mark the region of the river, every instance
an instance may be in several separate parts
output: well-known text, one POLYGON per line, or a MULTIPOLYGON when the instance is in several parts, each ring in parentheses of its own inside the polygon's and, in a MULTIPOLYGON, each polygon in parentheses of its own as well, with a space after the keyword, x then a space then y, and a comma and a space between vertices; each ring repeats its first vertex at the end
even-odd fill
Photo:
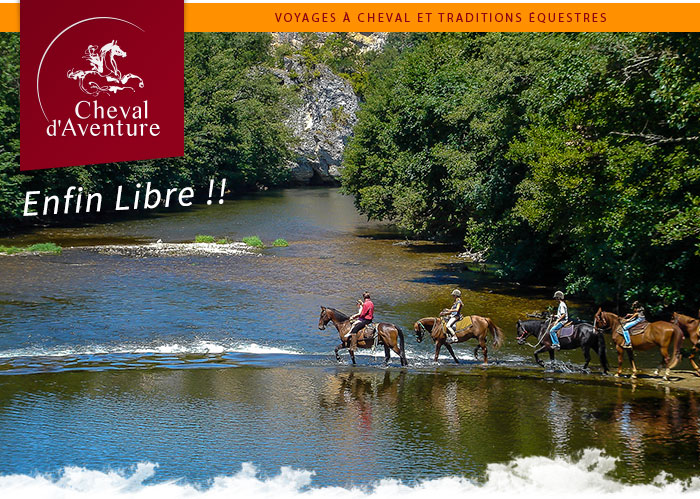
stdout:
MULTIPOLYGON (((0 246, 52 241, 64 247, 62 254, 0 256, 0 475, 57 473, 73 465, 98 472, 129 469, 139 463, 159 464, 149 484, 176 479, 206 487, 217 476, 230 476, 250 462, 267 478, 286 466, 314 472, 314 485, 349 487, 392 477, 408 484, 452 475, 482 482, 491 466, 529 456, 575 462, 590 447, 616 459, 609 476, 621 482, 650 483, 662 470, 681 480, 696 476, 700 468, 700 400, 696 394, 637 386, 627 381, 602 383, 595 354, 589 375, 581 371, 581 352, 559 352, 557 362, 535 377, 503 374, 533 367, 530 347, 515 344, 515 321, 552 304, 551 290, 500 283, 470 271, 456 248, 427 243, 408 243, 388 226, 366 221, 336 188, 269 191, 227 203, 96 225, 38 229, 0 241, 0 246), (320 305, 354 313, 354 302, 366 289, 372 293, 378 320, 397 323, 406 333, 409 368, 382 367, 380 352, 358 356, 358 368, 334 361, 332 351, 339 341, 335 329, 317 330, 320 305), (490 355, 494 367, 485 368, 471 356, 473 342, 455 348, 465 363, 455 367, 443 352, 439 365, 432 364, 433 345, 428 341, 418 344, 412 333, 412 322, 451 304, 450 290, 459 285, 467 312, 491 317, 507 333, 506 345, 490 355), (191 243, 199 233, 237 241, 256 234, 266 243, 284 237, 289 248, 201 253, 186 246, 169 253, 152 243, 191 243), (577 373, 571 381, 546 375, 555 370, 577 373)), ((588 308, 572 300, 571 313, 585 318, 588 308)), ((654 366, 657 353, 639 355, 641 366, 654 366)))

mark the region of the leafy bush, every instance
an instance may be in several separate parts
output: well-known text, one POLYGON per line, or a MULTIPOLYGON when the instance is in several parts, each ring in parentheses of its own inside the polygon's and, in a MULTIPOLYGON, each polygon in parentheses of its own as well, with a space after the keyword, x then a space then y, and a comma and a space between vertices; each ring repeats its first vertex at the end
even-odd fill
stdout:
POLYGON ((289 246, 289 244, 285 239, 281 238, 277 238, 272 244, 273 247, 285 247, 289 246))
POLYGON ((195 243, 214 243, 216 240, 213 236, 207 235, 196 235, 195 239, 195 243))
POLYGON ((25 247, 16 247, 0 246, 0 253, 8 254, 27 253, 33 252, 40 253, 52 253, 59 254, 62 252, 62 248, 54 243, 38 243, 25 247))
POLYGON ((263 248, 264 246, 263 242, 261 240, 258 236, 249 236, 251 237, 247 237, 243 238, 243 242, 249 246, 259 248, 263 248))

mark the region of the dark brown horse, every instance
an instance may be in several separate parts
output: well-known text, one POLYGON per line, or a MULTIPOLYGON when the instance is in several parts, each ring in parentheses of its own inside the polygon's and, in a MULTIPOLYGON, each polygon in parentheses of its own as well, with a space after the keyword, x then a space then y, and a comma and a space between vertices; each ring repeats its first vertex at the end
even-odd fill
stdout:
MULTIPOLYGON (((505 339, 504 333, 492 322, 490 318, 473 315, 471 317, 472 322, 471 326, 457 332, 458 344, 473 338, 478 339, 478 344, 474 351, 474 356, 477 357, 478 348, 481 348, 484 356, 484 364, 488 364, 488 352, 486 344, 487 334, 490 332, 492 336, 494 349, 497 350, 501 347, 505 339)), ((455 362, 460 364, 450 344, 446 342, 447 337, 446 324, 442 318, 434 317, 426 317, 418 320, 414 325, 414 329, 417 341, 421 342, 425 333, 430 335, 436 346, 435 351, 434 362, 438 361, 439 353, 442 346, 445 345, 455 362)))
POLYGON ((697 375, 700 375, 700 369, 695 361, 695 357, 700 349, 700 319, 695 318, 675 312, 674 311, 672 318, 672 323, 676 325, 682 330, 684 337, 690 340, 692 347, 689 358, 691 364, 697 375))
MULTIPOLYGON (((385 358, 385 365, 390 361, 390 349, 399 355, 402 367, 408 365, 405 355, 404 340, 404 336, 402 331, 399 327, 389 323, 378 323, 376 326, 376 334, 378 334, 377 344, 384 346, 385 358)), ((351 331, 352 323, 349 317, 335 309, 321 306, 318 328, 323 331, 331 321, 338 331, 341 342, 335 349, 336 360, 340 361, 341 359, 338 353, 340 349, 350 348, 350 337, 348 333, 351 331)), ((357 343, 358 348, 372 348, 375 343, 373 337, 368 337, 364 334, 365 330, 361 330, 358 334, 357 343)), ((351 348, 349 352, 354 366, 356 363, 354 352, 351 348)))
MULTIPOLYGON (((649 324, 644 333, 631 336, 632 348, 627 350, 632 369, 632 378, 636 378, 637 370, 633 350, 645 351, 654 347, 658 347, 662 356, 662 361, 654 374, 658 374, 660 369, 666 368, 662 379, 667 380, 670 369, 676 366, 680 359, 680 349, 683 339, 683 334, 678 326, 664 321, 657 321, 649 324), (669 355, 669 346, 674 348, 673 359, 669 355)), ((595 321, 594 325, 602 329, 610 329, 612 333, 612 339, 618 354, 618 368, 615 376, 619 376, 622 371, 624 337, 622 333, 622 324, 619 316, 610 312, 604 312, 600 307, 595 315, 595 321)))

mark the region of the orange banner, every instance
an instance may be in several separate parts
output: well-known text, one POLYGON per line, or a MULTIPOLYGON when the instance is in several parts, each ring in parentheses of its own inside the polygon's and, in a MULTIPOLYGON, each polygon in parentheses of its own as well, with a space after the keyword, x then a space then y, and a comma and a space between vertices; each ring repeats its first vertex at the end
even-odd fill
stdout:
MULTIPOLYGON (((700 31, 700 4, 608 4, 604 3, 568 4, 514 4, 510 3, 484 4, 469 3, 454 4, 339 3, 335 4, 281 3, 251 3, 185 4, 185 32, 254 32, 277 31, 311 32, 318 31, 388 32, 433 31, 700 31)), ((19 31, 19 4, 0 4, 0 31, 19 31)))

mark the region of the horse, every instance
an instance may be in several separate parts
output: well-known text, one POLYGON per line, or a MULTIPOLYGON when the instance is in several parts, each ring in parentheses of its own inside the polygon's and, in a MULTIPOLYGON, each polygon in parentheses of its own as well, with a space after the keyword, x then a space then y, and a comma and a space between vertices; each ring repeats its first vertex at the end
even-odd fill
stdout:
MULTIPOLYGON (((385 357, 384 364, 388 364, 390 360, 390 351, 392 350, 399 355, 402 367, 408 365, 405 354, 404 341, 404 336, 401 328, 393 324, 387 323, 376 323, 377 344, 381 344, 384 348, 385 357)), ((336 360, 341 361, 338 351, 346 348, 350 348, 350 336, 345 336, 351 331, 352 323, 349 317, 335 309, 321 306, 321 311, 319 319, 318 328, 323 331, 331 321, 338 331, 341 342, 335 349, 336 360)), ((364 329, 358 332, 357 344, 358 348, 371 348, 374 344, 374 337, 364 338, 364 329)), ((349 352, 354 366, 356 363, 354 352, 351 348, 349 352)))
POLYGON ((693 348, 690 353, 689 360, 696 374, 700 375, 700 369, 695 361, 695 357, 700 348, 700 320, 674 311, 671 322, 679 327, 683 333, 685 337, 689 339, 693 348))
MULTIPOLYGON (((581 348, 585 359, 584 369, 588 368, 591 359, 590 350, 593 349, 599 357, 604 374, 608 374, 609 367, 607 359, 604 335, 596 330, 594 326, 588 323, 583 322, 575 324, 573 335, 566 337, 560 338, 561 350, 570 350, 581 348)), ((535 361, 544 368, 544 362, 538 357, 541 352, 549 352, 550 360, 553 361, 555 357, 555 352, 552 346, 551 338, 547 331, 550 322, 539 320, 519 320, 516 324, 516 341, 521 345, 526 343, 526 339, 531 335, 538 338, 538 345, 542 346, 534 352, 535 361)))
MULTIPOLYGON (((474 355, 476 359, 478 350, 480 347, 484 356, 484 364, 488 364, 488 351, 486 345, 487 334, 490 333, 493 341, 494 349, 497 350, 502 346, 505 336, 501 330, 492 322, 490 318, 473 315, 471 317, 472 325, 467 328, 456 332, 459 344, 472 338, 476 338, 479 343, 474 350, 474 355)), ((425 333, 429 333, 435 344, 435 352, 434 361, 437 362, 440 350, 443 344, 444 344, 456 363, 460 363, 454 352, 450 343, 446 342, 447 337, 446 324, 443 319, 436 317, 423 317, 413 324, 417 342, 421 342, 425 333)))
POLYGON ((71 70, 67 72, 67 77, 78 81, 80 89, 88 95, 95 96, 109 92, 116 93, 121 90, 127 89, 135 91, 133 87, 125 84, 131 79, 137 79, 139 88, 145 87, 142 78, 134 74, 130 73, 123 75, 118 67, 115 57, 126 57, 127 53, 120 48, 115 39, 113 41, 100 47, 98 55, 96 45, 89 45, 83 57, 90 65, 90 70, 71 70))
MULTIPOLYGON (((676 366, 680 359, 681 352, 680 348, 683 340, 683 333, 679 327, 666 321, 657 321, 648 324, 643 334, 631 335, 632 348, 628 349, 628 355, 632 368, 632 379, 636 378, 637 371, 633 350, 648 350, 655 346, 659 347, 662 358, 661 365, 654 371, 657 376, 660 369, 666 368, 662 379, 667 380, 670 370, 676 366), (669 357, 669 346, 673 346, 674 354, 672 358, 669 357)), ((622 372, 624 338, 622 334, 622 324, 619 316, 613 313, 603 311, 600 307, 595 315, 595 323, 602 329, 612 331, 612 338, 618 354, 618 368, 615 376, 619 377, 622 372)))

